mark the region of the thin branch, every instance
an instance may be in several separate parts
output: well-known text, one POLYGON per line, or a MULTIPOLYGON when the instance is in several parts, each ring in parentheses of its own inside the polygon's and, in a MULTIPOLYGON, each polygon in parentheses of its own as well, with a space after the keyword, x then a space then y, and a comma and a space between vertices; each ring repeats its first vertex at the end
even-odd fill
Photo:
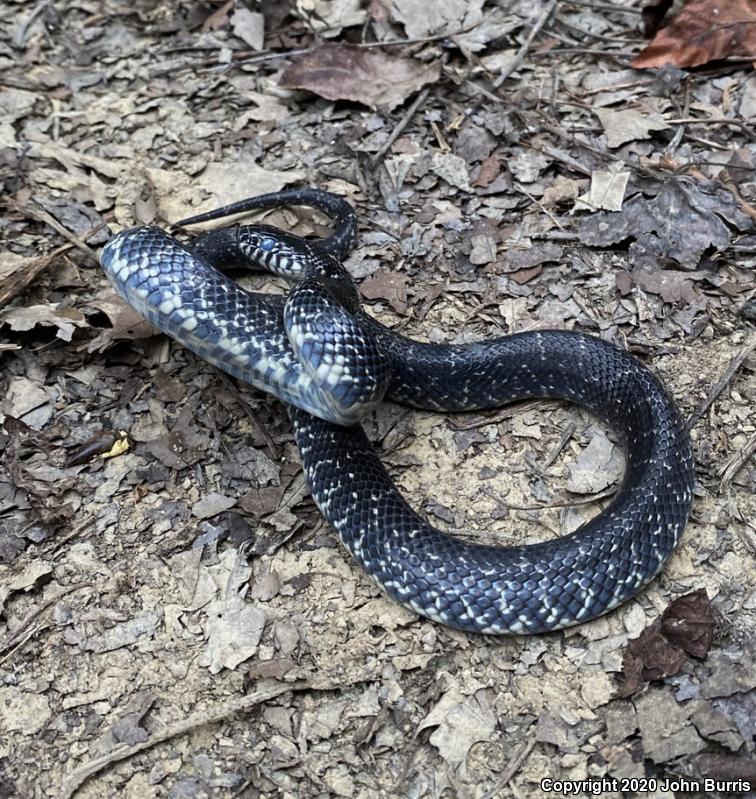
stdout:
POLYGON ((70 773, 63 782, 60 795, 61 799, 70 799, 87 779, 113 763, 121 761, 158 744, 199 727, 219 722, 236 713, 250 710, 260 704, 290 691, 298 691, 308 688, 309 684, 303 680, 261 690, 217 704, 208 711, 198 712, 152 736, 146 741, 120 747, 102 756, 92 759, 70 773))
POLYGON ((720 494, 728 489, 732 481, 740 470, 745 464, 756 452, 756 433, 753 433, 743 446, 726 462, 721 471, 721 479, 719 489, 720 494))
POLYGON ((535 746, 536 742, 536 737, 535 733, 531 733, 520 745, 516 751, 496 784, 481 798, 484 799, 492 799, 496 796, 499 796, 501 791, 505 788, 512 778, 519 770, 528 757, 535 746))
MULTIPOLYGON (((276 52, 261 53, 250 57, 244 57, 244 54, 233 54, 231 62, 218 65, 214 58, 211 63, 208 59, 203 59, 201 63, 185 64, 179 69, 184 69, 189 67, 213 64, 212 70, 223 71, 237 66, 253 64, 293 56, 308 54, 319 48, 319 46, 276 52)), ((452 38, 469 32, 476 28, 481 23, 475 23, 454 31, 441 33, 425 37, 397 39, 387 41, 365 42, 357 43, 351 46, 361 48, 373 48, 403 46, 426 43, 452 38)))
POLYGON ((42 0, 31 12, 19 26, 18 30, 13 34, 12 41, 14 47, 22 48, 25 44, 29 29, 38 16, 51 4, 52 0, 42 0))
POLYGON ((414 116, 429 96, 430 90, 430 86, 425 86, 417 96, 403 117, 395 127, 382 147, 375 154, 371 160, 374 164, 380 161, 387 151, 406 128, 414 116))
POLYGON ((642 12, 640 8, 635 8, 609 4, 599 3, 595 3, 590 0, 568 0, 569 5, 589 8, 593 11, 602 10, 618 13, 622 13, 634 15, 641 15, 642 12))
POLYGON ((494 88, 498 88, 505 81, 509 78, 514 71, 520 67, 535 37, 543 27, 554 11, 557 4, 557 0, 550 0, 537 20, 534 25, 525 41, 513 59, 502 71, 493 83, 494 88))
POLYGON ((703 417, 706 412, 728 384, 732 381, 733 377, 746 359, 756 348, 756 335, 752 335, 730 361, 727 368, 723 374, 710 390, 706 397, 699 407, 693 412, 687 421, 687 429, 692 429, 703 417))
POLYGON ((75 247, 99 265, 98 256, 92 248, 84 242, 105 227, 106 222, 102 222, 89 230, 80 238, 70 231, 47 212, 39 208, 29 205, 22 205, 10 199, 8 203, 21 214, 34 219, 47 225, 64 237, 75 247))
MULTIPOLYGON (((433 85, 431 84, 422 89, 405 114, 392 131, 387 140, 371 159, 371 163, 375 164, 380 161, 391 146, 406 128, 414 116, 427 99, 433 85)), ((440 58, 442 71, 448 59, 448 55, 445 51, 440 58)))

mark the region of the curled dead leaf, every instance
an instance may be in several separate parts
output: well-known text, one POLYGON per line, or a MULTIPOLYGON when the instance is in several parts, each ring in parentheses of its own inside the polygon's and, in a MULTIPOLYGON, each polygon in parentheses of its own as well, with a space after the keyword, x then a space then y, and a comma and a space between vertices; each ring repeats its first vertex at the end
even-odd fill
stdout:
POLYGON ((653 68, 671 64, 681 67, 692 67, 732 56, 748 58, 756 57, 756 0, 690 0, 668 25, 659 30, 652 42, 637 55, 631 63, 634 68, 653 68))
POLYGON ((437 63, 425 64, 414 59, 391 56, 378 51, 344 45, 327 45, 293 59, 280 78, 280 85, 286 88, 307 90, 330 100, 347 100, 360 103, 374 109, 381 108, 389 111, 399 105, 410 95, 425 85, 437 81, 440 75, 440 68, 437 63))
POLYGON ((623 660, 623 671, 624 681, 618 692, 619 696, 628 697, 638 692, 646 681, 661 679, 677 673, 690 655, 700 659, 706 656, 712 644, 714 624, 712 605, 704 588, 675 599, 666 609, 662 616, 641 632, 638 637, 629 641, 623 660))

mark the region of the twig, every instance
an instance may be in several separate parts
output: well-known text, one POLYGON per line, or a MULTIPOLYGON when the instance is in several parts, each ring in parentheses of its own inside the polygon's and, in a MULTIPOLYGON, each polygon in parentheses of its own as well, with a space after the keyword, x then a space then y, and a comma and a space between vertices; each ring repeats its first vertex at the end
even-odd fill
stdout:
POLYGON ((559 161, 574 171, 587 177, 592 177, 592 171, 577 160, 567 153, 559 149, 546 146, 543 146, 537 149, 544 154, 554 159, 559 161))
MULTIPOLYGON (((230 69, 234 67, 294 56, 303 55, 313 52, 318 47, 310 47, 283 51, 260 53, 246 58, 245 53, 233 54, 231 63, 217 64, 217 59, 205 59, 182 65, 179 69, 212 65, 208 71, 221 71, 230 69)), ((478 27, 480 23, 476 22, 463 28, 448 32, 444 32, 425 37, 397 39, 387 41, 365 42, 354 43, 354 47, 367 49, 385 47, 407 46, 415 44, 428 43, 463 35, 478 27)))
POLYGON ((30 259, 0 282, 0 310, 21 293, 45 270, 61 255, 73 249, 73 244, 65 244, 46 255, 30 259))
POLYGON ((756 433, 753 433, 742 448, 731 457, 723 467, 721 471, 721 479, 719 489, 720 494, 729 488, 729 485, 740 470, 756 451, 756 433))
POLYGON ((726 118, 710 118, 688 117, 683 117, 663 120, 670 125, 708 124, 717 125, 731 125, 739 128, 752 139, 756 138, 756 133, 754 133, 752 124, 742 120, 726 118))
POLYGON ((372 158, 371 160, 374 164, 381 160, 391 146, 405 129, 418 110, 424 103, 428 97, 430 92, 430 86, 426 86, 418 95, 402 118, 393 130, 384 144, 372 158))
POLYGON ((19 26, 18 30, 14 34, 12 38, 12 42, 15 47, 20 48, 24 46, 29 29, 35 20, 46 8, 53 0, 42 0, 31 12, 19 26))
POLYGON ((522 186, 518 182, 513 182, 513 188, 525 196, 534 204, 546 215, 550 218, 553 223, 561 230, 564 231, 564 227, 553 214, 522 186))
POLYGON ((718 176, 720 180, 727 189, 734 197, 740 206, 742 211, 751 217, 756 222, 756 207, 748 203, 741 195, 739 187, 727 170, 723 169, 718 176))
POLYGON ((551 454, 545 459, 540 468, 545 470, 549 468, 556 460, 574 434, 576 429, 576 424, 572 421, 564 431, 557 446, 551 454))
POLYGON ((494 88, 498 88, 503 82, 507 80, 514 71, 520 67, 536 35, 538 34, 552 14, 557 4, 557 0, 550 0, 535 23, 528 36, 513 59, 502 71, 493 83, 494 88))
POLYGON ((20 213, 48 225, 65 238, 75 247, 92 259, 95 263, 99 263, 98 257, 94 250, 87 245, 85 241, 90 238, 106 226, 106 222, 102 222, 89 230, 80 238, 74 234, 44 210, 28 205, 22 205, 10 199, 9 204, 13 207, 20 213))
POLYGON ((64 597, 76 591, 92 587, 87 583, 74 585, 57 594, 43 605, 29 613, 18 626, 0 645, 0 653, 4 653, 0 659, 0 666, 5 661, 44 626, 44 617, 50 609, 64 597))
POLYGON ((77 247, 98 263, 97 254, 83 242, 95 234, 105 226, 105 222, 99 224, 88 231, 79 239, 47 213, 27 206, 22 206, 9 199, 8 204, 13 206, 19 213, 36 219, 50 226, 70 241, 46 255, 30 259, 0 282, 0 309, 21 293, 45 270, 61 255, 77 247))
MULTIPOLYGON (((665 148, 664 153, 674 153, 683 137, 686 132, 686 128, 684 125, 680 125, 672 138, 665 148)), ((683 101, 682 116, 684 117, 688 116, 690 100, 690 82, 686 79, 684 83, 685 88, 684 103, 683 101)))
POLYGON ((280 460, 280 451, 273 438, 268 431, 265 425, 260 422, 255 411, 242 394, 237 384, 229 378, 227 374, 218 369, 217 375, 226 388, 232 393, 235 398, 246 412, 249 419, 258 434, 262 436, 272 456, 273 460, 280 460))
POLYGON ((756 335, 752 335, 730 361, 727 368, 723 374, 710 390, 706 397, 699 407, 694 411, 688 419, 686 425, 688 430, 692 429, 701 419, 709 408, 729 383, 745 360, 756 347, 756 335))
POLYGON ((557 57, 567 55, 589 55, 595 58, 602 58, 610 60, 627 67, 627 61, 632 57, 633 53, 613 52, 596 48, 566 47, 556 49, 535 51, 531 57, 557 57))
MULTIPOLYGON (((429 96, 432 84, 422 89, 405 114, 393 130, 384 144, 379 150, 370 160, 374 165, 380 161, 388 150, 405 129, 411 120, 429 96)), ((441 56, 440 61, 442 70, 448 59, 448 53, 444 52, 441 56)))
POLYGON ((614 495, 617 489, 615 485, 589 496, 576 499, 572 499, 561 502, 557 502, 533 505, 517 505, 502 501, 502 505, 508 509, 522 511, 529 511, 533 512, 553 509, 558 508, 567 508, 586 505, 590 505, 603 500, 614 495))
POLYGON ((583 40, 587 37, 599 41, 607 42, 611 44, 618 43, 638 44, 640 37, 630 38, 623 38, 618 35, 614 36, 607 36, 591 32, 575 26, 558 16, 554 19, 561 25, 573 34, 577 34, 578 40, 583 40))
POLYGON ((89 778, 111 764, 125 759, 165 741, 204 725, 216 723, 235 713, 247 711, 260 704, 290 691, 296 691, 308 688, 310 683, 299 681, 260 690, 216 705, 208 711, 201 711, 190 716, 184 720, 153 735, 146 741, 131 745, 122 746, 102 756, 92 759, 70 773, 63 782, 60 795, 61 799, 70 799, 83 783, 89 778))
POLYGON ((476 417, 469 421, 453 417, 448 421, 453 431, 464 431, 481 428, 513 417, 525 412, 535 410, 545 411, 554 409, 559 407, 559 401, 547 399, 530 399, 513 403, 487 416, 476 417))
POLYGON ((569 0, 569 4, 588 8, 594 11, 599 10, 603 10, 611 12, 622 13, 634 15, 639 15, 642 13, 640 8, 635 8, 609 4, 595 3, 591 0, 569 0))
POLYGON ((536 744, 536 738, 535 733, 531 733, 519 746, 497 783, 480 799, 492 799, 499 794, 521 767, 536 744))
POLYGON ((579 236, 577 234, 568 232, 558 231, 550 230, 552 231, 538 232, 530 234, 531 238, 539 240, 556 241, 570 242, 579 240, 579 236))

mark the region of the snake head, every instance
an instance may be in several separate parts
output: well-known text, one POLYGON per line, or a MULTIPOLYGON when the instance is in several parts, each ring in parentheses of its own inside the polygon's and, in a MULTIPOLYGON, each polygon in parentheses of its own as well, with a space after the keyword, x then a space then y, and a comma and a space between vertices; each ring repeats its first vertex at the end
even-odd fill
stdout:
POLYGON ((358 307, 357 293, 351 278, 336 256, 323 248, 320 244, 264 224, 257 224, 211 231, 194 239, 190 250, 209 264, 223 272, 231 268, 247 268, 260 269, 283 277, 293 282, 314 278, 324 280, 340 303, 351 312, 358 307))
POLYGON ((318 242, 311 241, 267 225, 250 225, 241 227, 236 230, 238 248, 250 264, 262 269, 295 281, 311 277, 322 277, 351 284, 348 274, 337 258, 322 248, 318 242))
POLYGON ((299 279, 308 273, 308 260, 310 243, 301 238, 267 225, 247 225, 236 229, 236 236, 239 249, 250 263, 262 269, 288 278, 299 279))

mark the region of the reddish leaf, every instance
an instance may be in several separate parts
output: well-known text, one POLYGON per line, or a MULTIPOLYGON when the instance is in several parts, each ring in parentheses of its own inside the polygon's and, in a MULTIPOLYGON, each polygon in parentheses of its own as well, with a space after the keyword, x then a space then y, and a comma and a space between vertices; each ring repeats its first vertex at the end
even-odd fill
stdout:
POLYGON ((326 45, 294 59, 281 76, 280 83, 285 88, 308 90, 330 100, 347 100, 360 103, 370 107, 391 110, 424 85, 438 80, 440 73, 439 63, 426 64, 414 59, 391 56, 378 51, 344 45, 326 45))
POLYGON ((379 271, 362 282, 360 286, 360 292, 366 298, 372 300, 386 300, 394 310, 401 314, 407 313, 407 284, 409 280, 408 276, 402 273, 392 273, 384 271, 379 271))
POLYGON ((666 608, 662 616, 642 631, 638 638, 629 640, 623 659, 623 683, 618 691, 618 696, 627 697, 639 691, 646 681, 660 679, 678 673, 687 659, 686 654, 702 659, 709 651, 713 637, 713 611, 705 589, 700 589, 675 600, 666 608))
POLYGON ((638 68, 654 68, 670 63, 682 67, 691 67, 732 56, 748 58, 756 57, 756 0, 689 0, 672 22, 658 32, 654 39, 632 62, 632 66, 638 68))
POLYGON ((709 652, 713 639, 714 622, 712 606, 705 589, 703 588, 677 599, 666 608, 661 617, 661 631, 668 641, 684 650, 688 655, 701 659, 709 652))
POLYGON ((646 681, 658 679, 677 673, 687 660, 685 654, 680 648, 669 642, 661 632, 661 621, 657 620, 642 631, 638 638, 629 640, 623 659, 623 685, 617 690, 620 697, 628 697, 639 691, 646 681))
POLYGON ((658 31, 662 24, 665 16, 673 4, 673 0, 651 0, 644 5, 642 12, 642 25, 643 33, 646 38, 651 38, 658 31))
POLYGON ((479 169, 478 175, 472 185, 475 187, 480 187, 484 188, 490 185, 501 172, 501 166, 499 158, 495 155, 491 155, 482 162, 479 169))

